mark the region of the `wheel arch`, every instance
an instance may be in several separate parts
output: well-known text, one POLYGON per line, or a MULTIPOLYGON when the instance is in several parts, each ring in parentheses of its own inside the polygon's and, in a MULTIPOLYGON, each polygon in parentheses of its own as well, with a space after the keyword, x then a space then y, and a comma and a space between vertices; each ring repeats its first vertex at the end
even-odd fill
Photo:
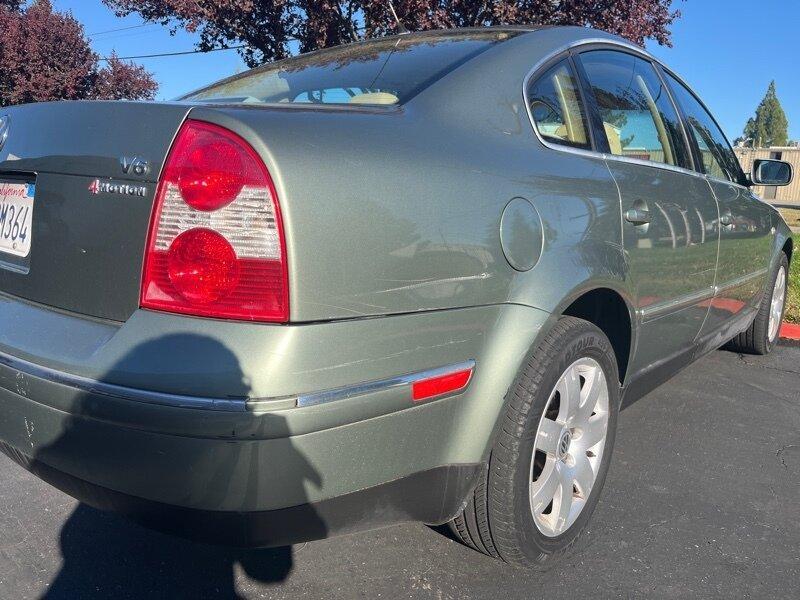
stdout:
MULTIPOLYGON (((529 360, 540 342, 562 317, 568 316, 582 319, 595 325, 605 333, 612 345, 618 365, 621 386, 626 382, 630 374, 628 369, 634 348, 635 333, 633 328, 635 321, 631 302, 627 301, 625 291, 607 279, 592 287, 575 287, 572 293, 566 295, 560 305, 551 311, 514 304, 510 316, 503 320, 490 341, 486 356, 501 357, 495 364, 489 363, 490 370, 495 367, 494 375, 485 384, 486 388, 475 388, 468 394, 482 397, 502 397, 503 401, 498 403, 476 402, 472 410, 462 410, 459 423, 453 427, 475 444, 478 439, 482 442, 481 460, 485 462, 501 427, 510 399, 508 392, 513 386, 525 361, 529 360), (475 427, 475 423, 491 424, 484 437, 475 427), (509 339, 512 343, 513 351, 509 347, 509 339)), ((483 378, 476 378, 476 383, 483 382, 483 378)), ((483 369, 487 366, 479 362, 479 367, 483 369)), ((455 446, 460 446, 460 442, 454 441, 455 446)))
POLYGON ((630 305, 618 291, 608 287, 599 287, 584 291, 570 302, 560 313, 565 316, 570 316, 583 319, 597 326, 608 338, 614 350, 619 372, 621 386, 626 381, 633 345, 633 312, 630 305))
POLYGON ((782 250, 786 255, 789 262, 791 265, 793 250, 793 238, 789 235, 783 245, 782 250))

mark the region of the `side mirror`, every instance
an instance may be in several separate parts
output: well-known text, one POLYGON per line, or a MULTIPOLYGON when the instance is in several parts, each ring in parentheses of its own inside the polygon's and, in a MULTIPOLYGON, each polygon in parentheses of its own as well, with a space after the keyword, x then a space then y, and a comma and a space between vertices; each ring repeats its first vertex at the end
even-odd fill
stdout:
POLYGON ((783 161, 768 159, 758 159, 754 161, 751 177, 752 182, 756 185, 773 186, 785 186, 791 184, 793 177, 793 169, 791 164, 783 161))

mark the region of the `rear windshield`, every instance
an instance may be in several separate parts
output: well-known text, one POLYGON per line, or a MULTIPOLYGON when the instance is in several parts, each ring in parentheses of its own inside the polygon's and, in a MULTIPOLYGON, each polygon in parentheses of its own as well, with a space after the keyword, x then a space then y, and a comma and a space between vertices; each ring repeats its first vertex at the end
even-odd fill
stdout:
POLYGON ((484 30, 472 32, 421 34, 388 38, 380 40, 353 44, 315 52, 263 66, 220 82, 181 98, 190 101, 250 103, 298 103, 388 105, 403 104, 437 80, 493 45, 508 39, 518 32, 510 31, 484 30))

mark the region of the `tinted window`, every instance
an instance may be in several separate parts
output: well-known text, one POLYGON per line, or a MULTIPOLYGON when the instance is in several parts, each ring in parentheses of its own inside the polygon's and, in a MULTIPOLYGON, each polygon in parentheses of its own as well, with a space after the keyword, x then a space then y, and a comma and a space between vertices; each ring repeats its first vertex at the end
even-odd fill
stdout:
POLYGON ((528 89, 528 99, 534 123, 540 135, 547 141, 585 149, 591 149, 586 116, 580 96, 577 82, 569 62, 565 60, 555 65, 537 79, 528 89))
POLYGON ((705 173, 714 177, 737 182, 741 180, 741 169, 734 153, 725 136, 716 124, 711 116, 693 94, 682 84, 670 75, 666 74, 668 80, 678 103, 686 116, 691 135, 695 138, 699 147, 705 173))
POLYGON ((591 51, 579 55, 594 94, 612 154, 690 168, 689 154, 676 111, 661 80, 650 63, 630 54, 612 51, 591 51))
POLYGON ((480 53, 517 34, 509 31, 479 31, 454 34, 423 34, 390 38, 338 47, 311 53, 270 64, 223 81, 184 97, 183 100, 199 101, 307 103, 391 105, 404 103, 435 81, 480 53))

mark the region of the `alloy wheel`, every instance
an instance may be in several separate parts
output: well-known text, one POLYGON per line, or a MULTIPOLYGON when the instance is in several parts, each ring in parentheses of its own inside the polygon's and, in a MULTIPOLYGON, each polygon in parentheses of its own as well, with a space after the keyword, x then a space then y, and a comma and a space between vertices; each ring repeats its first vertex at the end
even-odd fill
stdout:
POLYGON ((781 324, 786 295, 786 271, 784 266, 781 266, 778 272, 775 283, 771 299, 768 333, 768 341, 773 342, 777 337, 781 324))
POLYGON ((560 377, 549 398, 537 430, 530 470, 529 496, 532 514, 538 530, 547 537, 557 537, 569 529, 575 522, 585 506, 597 478, 607 437, 609 417, 609 392, 607 379, 601 365, 592 358, 584 357, 570 365, 560 377))

